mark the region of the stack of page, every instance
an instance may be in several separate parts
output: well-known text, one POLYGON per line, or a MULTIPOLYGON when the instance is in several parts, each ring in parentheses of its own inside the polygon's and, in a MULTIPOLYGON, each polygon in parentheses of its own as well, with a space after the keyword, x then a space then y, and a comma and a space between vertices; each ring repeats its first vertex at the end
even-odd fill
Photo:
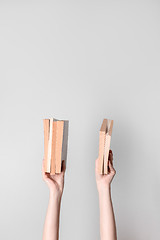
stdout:
POLYGON ((113 124, 113 120, 108 119, 104 119, 100 129, 99 136, 99 159, 98 157, 99 173, 102 174, 107 174, 108 172, 108 160, 110 145, 112 132, 113 124))
POLYGON ((66 163, 67 157, 68 135, 68 131, 69 121, 67 120, 59 120, 52 118, 48 119, 44 119, 43 121, 44 127, 44 157, 45 165, 44 163, 45 171, 46 172, 54 175, 57 173, 61 173, 61 168, 62 162, 64 159, 66 163))

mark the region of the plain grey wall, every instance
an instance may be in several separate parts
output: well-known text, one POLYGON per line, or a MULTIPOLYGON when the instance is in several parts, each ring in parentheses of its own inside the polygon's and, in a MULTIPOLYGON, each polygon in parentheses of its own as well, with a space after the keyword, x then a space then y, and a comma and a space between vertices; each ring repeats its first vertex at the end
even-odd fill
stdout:
POLYGON ((68 161, 65 183, 65 189, 62 204, 61 216, 60 239, 85 240, 99 239, 99 220, 98 197, 95 183, 94 168, 95 159, 98 155, 98 147, 99 129, 104 117, 114 119, 113 135, 111 144, 114 155, 114 162, 117 173, 112 186, 112 194, 117 224, 118 240, 144 240, 160 239, 159 223, 160 219, 160 178, 159 171, 160 167, 159 152, 160 132, 159 128, 160 116, 159 110, 160 96, 160 43, 160 1, 154 1, 27 1, 6 1, 0 0, 0 109, 1 113, 0 136, 0 157, 1 161, 0 174, 0 239, 5 240, 13 239, 20 240, 38 240, 42 238, 43 225, 48 201, 48 190, 41 176, 41 164, 43 157, 43 118, 52 117, 70 120, 69 136, 68 161))

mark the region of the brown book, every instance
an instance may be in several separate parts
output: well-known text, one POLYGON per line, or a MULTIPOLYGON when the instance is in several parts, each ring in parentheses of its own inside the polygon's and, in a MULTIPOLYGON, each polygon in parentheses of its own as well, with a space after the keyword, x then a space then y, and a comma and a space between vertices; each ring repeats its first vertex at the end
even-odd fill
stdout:
POLYGON ((108 161, 110 146, 112 132, 113 126, 113 120, 107 119, 107 130, 105 140, 104 156, 104 174, 107 174, 108 172, 108 161))
POLYGON ((110 146, 111 137, 113 125, 113 120, 108 119, 104 119, 100 130, 99 137, 99 173, 102 174, 107 174, 108 172, 108 158, 110 146))
POLYGON ((68 138, 68 133, 69 121, 65 120, 64 121, 55 119, 53 118, 49 118, 51 119, 45 119, 43 120, 44 126, 44 152, 45 168, 45 172, 51 173, 51 175, 62 172, 61 171, 61 166, 62 160, 67 160, 67 156, 68 138))
POLYGON ((56 168, 56 173, 60 173, 61 171, 62 154, 62 150, 63 136, 64 121, 57 121, 56 139, 56 148, 55 152, 56 168))
POLYGON ((51 160, 52 146, 52 134, 53 122, 53 118, 50 118, 49 121, 49 134, 48 147, 48 151, 47 166, 48 172, 52 171, 51 170, 51 160))
POLYGON ((107 125, 107 119, 104 119, 102 124, 101 127, 99 134, 99 173, 102 174, 104 173, 104 151, 105 141, 105 137, 107 125))
POLYGON ((44 166, 45 172, 49 172, 49 169, 47 167, 48 163, 47 165, 48 152, 48 148, 49 134, 49 119, 45 119, 43 120, 44 130, 44 166))
POLYGON ((56 143, 56 135, 57 125, 57 121, 53 120, 52 135, 52 145, 51 160, 51 175, 55 175, 56 162, 55 157, 56 143))

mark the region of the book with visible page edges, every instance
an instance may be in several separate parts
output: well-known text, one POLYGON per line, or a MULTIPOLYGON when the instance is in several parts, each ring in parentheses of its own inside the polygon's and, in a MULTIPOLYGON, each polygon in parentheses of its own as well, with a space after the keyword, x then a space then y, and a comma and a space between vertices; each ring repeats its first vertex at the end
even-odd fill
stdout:
POLYGON ((107 174, 108 172, 108 160, 110 145, 112 132, 113 126, 113 120, 108 119, 104 119, 102 124, 101 127, 99 134, 99 163, 98 165, 99 169, 99 173, 102 174, 107 174))
POLYGON ((107 119, 107 130, 105 136, 105 141, 104 156, 104 174, 107 174, 108 172, 108 161, 110 146, 112 132, 113 126, 113 120, 107 119))
POLYGON ((50 170, 48 166, 47 165, 48 151, 48 147, 49 133, 49 119, 45 119, 44 121, 43 119, 44 129, 44 162, 45 160, 44 165, 45 172, 49 172, 50 170))
POLYGON ((63 136, 63 132, 64 122, 62 121, 57 121, 56 139, 56 147, 55 152, 56 168, 56 173, 60 173, 61 171, 61 163, 62 157, 61 159, 62 155, 62 148, 63 136))
POLYGON ((45 168, 45 172, 47 172, 53 175, 61 172, 62 160, 65 160, 65 164, 67 160, 68 136, 68 132, 69 122, 68 120, 60 120, 53 118, 49 118, 51 119, 45 119, 43 120, 44 126, 44 157, 45 165, 44 163, 45 168))
POLYGON ((53 121, 52 136, 52 148, 51 163, 51 172, 50 170, 51 175, 54 175, 55 173, 55 167, 56 169, 55 162, 55 151, 56 147, 55 149, 56 141, 56 133, 57 125, 57 121, 53 121))

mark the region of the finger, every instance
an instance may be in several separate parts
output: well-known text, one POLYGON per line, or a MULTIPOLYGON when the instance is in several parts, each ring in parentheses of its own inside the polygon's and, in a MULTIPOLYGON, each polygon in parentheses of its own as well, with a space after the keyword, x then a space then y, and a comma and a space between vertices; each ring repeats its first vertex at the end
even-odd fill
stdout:
POLYGON ((44 181, 48 184, 52 184, 53 181, 46 175, 45 176, 44 181))
POLYGON ((64 159, 62 162, 61 172, 65 173, 66 168, 66 164, 64 159))
POLYGON ((42 170, 44 170, 44 160, 43 158, 42 165, 42 170))
POLYGON ((99 171, 98 172, 99 168, 99 159, 97 158, 95 162, 95 172, 98 173, 99 171))
POLYGON ((51 177, 51 174, 47 172, 45 172, 45 176, 49 178, 51 177))
POLYGON ((97 158, 95 162, 95 175, 97 180, 103 178, 101 177, 104 175, 100 174, 99 163, 99 158, 97 158))
POLYGON ((109 155, 110 153, 113 157, 113 153, 111 149, 109 151, 109 155))
POLYGON ((110 173, 115 174, 116 172, 114 168, 113 167, 113 166, 109 160, 109 169, 110 173))
POLYGON ((113 151, 110 149, 109 151, 113 154, 113 151))
POLYGON ((109 151, 109 155, 110 153, 113 157, 113 153, 111 149, 109 151))
POLYGON ((110 150, 108 160, 110 161, 113 166, 113 154, 110 150))
POLYGON ((44 179, 45 173, 44 164, 44 160, 43 158, 42 167, 42 175, 44 179))
POLYGON ((50 177, 50 174, 45 172, 45 161, 43 159, 42 168, 42 176, 44 180, 45 180, 50 177))

